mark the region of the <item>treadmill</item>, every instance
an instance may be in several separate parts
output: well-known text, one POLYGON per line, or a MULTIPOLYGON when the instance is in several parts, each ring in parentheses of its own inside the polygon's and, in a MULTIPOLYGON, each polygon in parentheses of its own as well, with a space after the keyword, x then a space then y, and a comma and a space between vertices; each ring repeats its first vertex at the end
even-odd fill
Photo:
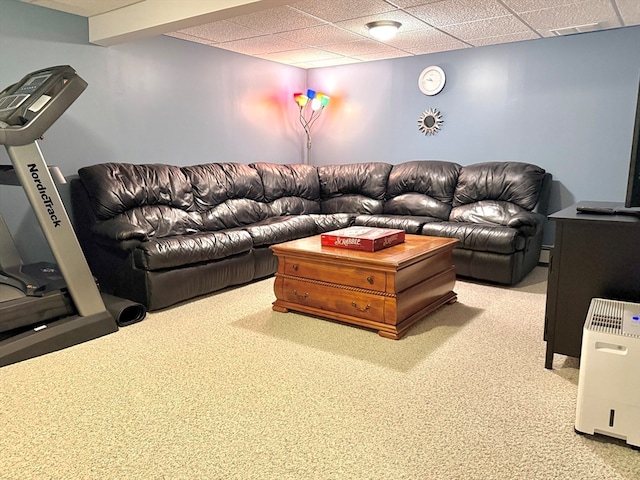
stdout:
POLYGON ((118 331, 118 321, 107 308, 89 268, 55 184, 37 142, 47 130, 85 90, 87 83, 69 66, 55 66, 30 73, 0 93, 0 144, 5 146, 13 165, 0 167, 0 184, 19 184, 24 190, 57 263, 42 262, 30 265, 24 265, 2 215, 0 213, 0 367, 65 348, 118 331))

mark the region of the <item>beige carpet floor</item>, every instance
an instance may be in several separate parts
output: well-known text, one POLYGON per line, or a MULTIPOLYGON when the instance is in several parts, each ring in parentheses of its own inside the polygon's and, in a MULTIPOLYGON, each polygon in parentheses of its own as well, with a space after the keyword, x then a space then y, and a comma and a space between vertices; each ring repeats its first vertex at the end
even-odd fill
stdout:
POLYGON ((367 479, 483 479, 637 480, 640 476, 640 452, 615 439, 584 436, 574 433, 578 364, 575 359, 556 355, 553 370, 545 370, 543 332, 547 269, 539 267, 518 286, 506 288, 459 280, 456 285, 459 301, 428 316, 399 341, 384 339, 372 331, 292 313, 272 312, 272 278, 147 315, 147 319, 106 337, 0 369, 0 479, 367 479))

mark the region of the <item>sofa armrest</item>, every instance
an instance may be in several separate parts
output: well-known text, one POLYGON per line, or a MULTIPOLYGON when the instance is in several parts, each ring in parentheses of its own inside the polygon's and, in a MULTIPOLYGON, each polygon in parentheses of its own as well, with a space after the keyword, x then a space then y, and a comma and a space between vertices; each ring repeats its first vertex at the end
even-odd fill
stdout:
POLYGON ((506 226, 518 229, 528 236, 536 235, 540 231, 541 231, 547 218, 542 214, 531 212, 519 212, 511 217, 506 224, 506 226))
POLYGON ((120 242, 130 240, 135 240, 144 241, 149 239, 145 231, 140 227, 124 222, 112 219, 96 222, 91 229, 94 234, 104 239, 112 240, 120 242))
POLYGON ((451 221, 498 225, 517 229, 525 235, 530 236, 539 233, 544 225, 546 218, 543 214, 528 211, 516 205, 509 202, 490 200, 484 200, 452 208, 450 216, 451 221))

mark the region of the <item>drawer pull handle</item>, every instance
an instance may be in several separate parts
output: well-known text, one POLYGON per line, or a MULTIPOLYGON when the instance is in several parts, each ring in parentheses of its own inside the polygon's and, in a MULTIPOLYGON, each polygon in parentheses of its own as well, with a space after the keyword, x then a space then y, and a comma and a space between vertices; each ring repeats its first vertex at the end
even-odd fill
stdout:
POLYGON ((367 277, 367 281, 369 284, 373 284, 374 282, 374 281, 373 277, 369 276, 367 277))
POLYGON ((352 302, 352 306, 356 308, 359 312, 365 312, 369 310, 371 306, 369 305, 371 304, 367 304, 365 308, 361 308, 357 306, 356 302, 352 302))
POLYGON ((298 271, 299 267, 298 264, 294 264, 293 263, 292 268, 294 271, 298 271))
POLYGON ((303 294, 299 294, 295 288, 293 291, 293 294, 300 299, 306 299, 310 293, 306 292, 303 294))

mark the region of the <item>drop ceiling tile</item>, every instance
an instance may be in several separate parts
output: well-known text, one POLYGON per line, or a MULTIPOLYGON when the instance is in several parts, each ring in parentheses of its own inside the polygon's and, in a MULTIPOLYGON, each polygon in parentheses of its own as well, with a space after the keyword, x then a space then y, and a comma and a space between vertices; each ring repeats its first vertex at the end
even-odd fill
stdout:
POLYGON ((397 34, 394 38, 388 41, 387 44, 400 49, 410 51, 423 45, 438 44, 444 44, 456 39, 445 33, 435 29, 426 29, 428 30, 423 30, 397 34))
POLYGON ((170 33, 163 33, 164 36, 169 37, 177 38, 181 40, 186 40, 187 42, 198 43, 209 46, 209 47, 214 46, 210 41, 203 39, 205 38, 195 37, 183 33, 175 32, 170 33))
POLYGON ((311 48, 304 49, 300 49, 291 51, 260 55, 258 57, 278 62, 289 63, 298 63, 341 58, 343 56, 317 49, 311 48))
POLYGON ((400 8, 404 8, 435 3, 442 1, 443 0, 393 0, 393 3, 398 5, 400 8))
POLYGON ((520 17, 525 21, 541 35, 547 37, 556 35, 551 30, 584 25, 599 24, 596 29, 620 27, 620 23, 610 2, 603 2, 599 0, 588 0, 590 1, 577 2, 573 4, 530 12, 521 13, 520 17))
POLYGON ((497 17, 505 16, 511 14, 508 10, 495 0, 442 0, 442 1, 426 5, 408 8, 405 10, 429 24, 436 27, 497 17))
POLYGON ((636 0, 616 0, 617 6, 618 4, 618 9, 623 19, 625 25, 628 26, 636 25, 640 24, 640 1, 636 0))
POLYGON ((381 60, 411 56, 412 54, 401 50, 395 49, 394 50, 377 53, 366 54, 362 55, 355 55, 354 57, 359 59, 363 61, 370 61, 381 60))
POLYGON ((349 56, 359 56, 365 54, 379 53, 394 50, 392 47, 376 41, 370 40, 360 40, 358 41, 325 45, 322 47, 324 50, 339 54, 349 56))
MULTIPOLYGON (((517 13, 527 12, 569 5, 575 4, 577 0, 502 0, 505 5, 517 13)), ((608 2, 611 0, 603 0, 608 2)))
POLYGON ((346 30, 328 24, 282 33, 281 35, 286 38, 310 46, 316 46, 328 44, 348 42, 363 38, 362 37, 346 30))
POLYGON ((326 23, 322 20, 306 14, 288 6, 283 6, 260 11, 228 19, 228 21, 250 28, 264 34, 278 33, 288 31, 310 27, 326 23))
POLYGON ((324 0, 320 1, 316 0, 304 0, 292 4, 293 8, 333 23, 346 20, 389 12, 398 9, 383 0, 324 0))
POLYGON ((166 33, 162 35, 179 39, 198 43, 209 44, 207 41, 199 37, 197 37, 187 34, 179 32, 173 32, 169 33, 166 33))
POLYGON ((209 46, 217 46, 217 45, 205 39, 177 32, 172 32, 170 33, 166 33, 161 35, 178 39, 209 46))
POLYGON ((470 40, 468 42, 476 47, 499 44, 516 42, 519 41, 532 40, 540 38, 538 35, 530 31, 528 32, 514 33, 512 34, 481 38, 470 40))
MULTIPOLYGON (((260 0, 262 11, 164 34, 174 38, 222 48, 240 53, 307 68, 424 54, 447 50, 526 40, 558 34, 555 30, 568 27, 587 26, 561 32, 600 30, 624 26, 640 25, 640 0, 260 0), (398 37, 383 43, 370 37, 364 24, 376 20, 395 20, 402 24, 398 37)), ((78 15, 90 16, 144 0, 20 0, 56 10, 67 11, 71 8, 79 8, 78 15)))
POLYGON ((332 66, 351 64, 357 63, 361 63, 361 60, 355 58, 343 57, 343 58, 323 60, 304 62, 300 64, 292 64, 299 67, 308 68, 316 68, 332 66))
POLYGON ((202 38, 214 43, 243 39, 262 35, 260 32, 235 23, 224 20, 179 30, 178 33, 186 34, 190 36, 202 38))
MULTIPOLYGON (((525 32, 533 33, 529 27, 513 16, 505 16, 476 21, 441 27, 442 30, 461 40, 467 41, 475 39, 525 32)), ((536 34, 535 38, 540 38, 536 34)))
POLYGON ((468 48, 470 45, 464 43, 455 39, 451 39, 450 41, 442 43, 430 43, 418 45, 411 47, 406 48, 406 52, 407 51, 415 55, 420 55, 460 49, 468 48))
POLYGON ((303 45, 292 41, 277 35, 271 35, 267 37, 256 37, 228 42, 217 43, 213 46, 249 55, 256 55, 301 49, 303 45))

